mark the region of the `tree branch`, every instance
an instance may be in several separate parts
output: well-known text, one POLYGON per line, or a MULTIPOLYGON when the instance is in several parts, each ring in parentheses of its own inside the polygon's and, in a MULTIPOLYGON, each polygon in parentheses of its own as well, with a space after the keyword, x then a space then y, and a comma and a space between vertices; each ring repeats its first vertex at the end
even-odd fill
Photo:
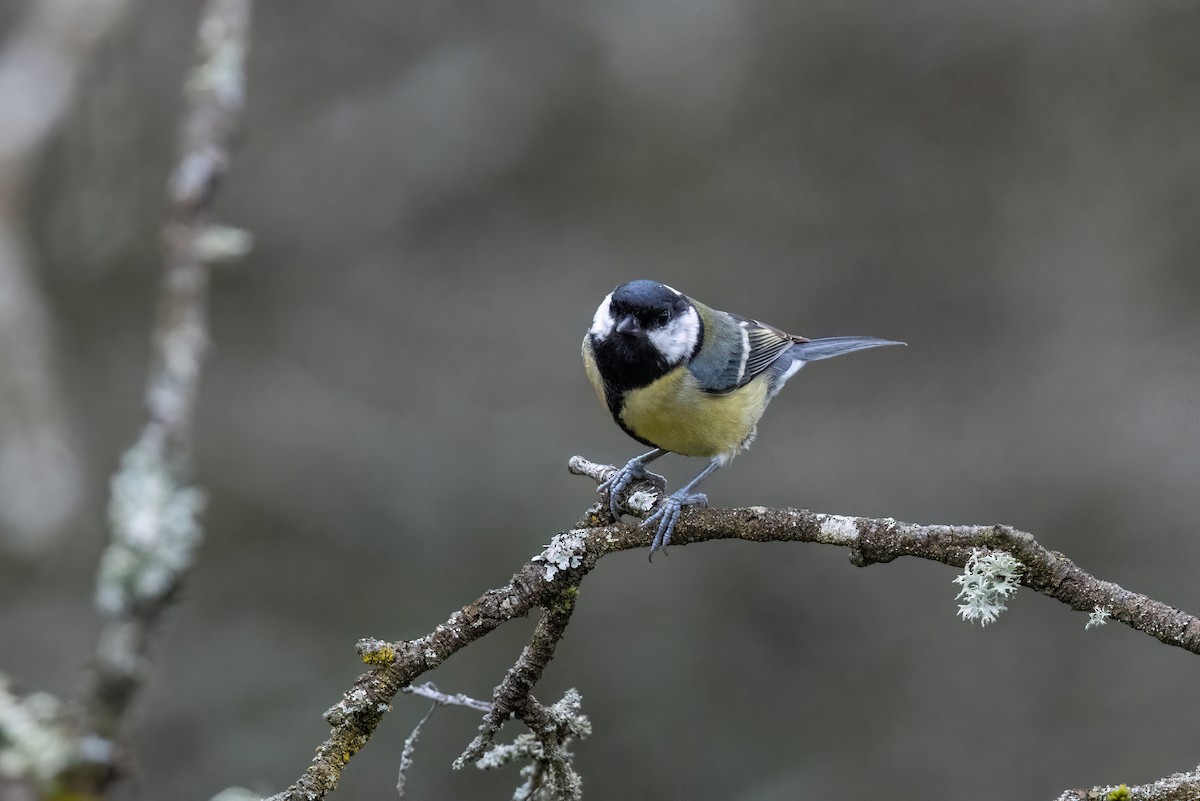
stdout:
POLYGON ((140 686, 152 636, 162 615, 176 597, 203 535, 196 517, 203 505, 202 493, 191 486, 191 428, 201 372, 208 347, 207 300, 210 265, 248 250, 247 236, 210 223, 210 207, 216 186, 228 167, 230 143, 243 107, 245 54, 248 43, 251 0, 208 0, 201 11, 195 64, 185 85, 186 109, 181 128, 179 159, 169 181, 165 258, 150 372, 145 395, 148 419, 136 443, 126 453, 113 480, 110 508, 112 539, 102 558, 95 597, 103 619, 90 685, 84 701, 86 738, 109 746, 91 751, 104 756, 78 780, 80 789, 98 796, 117 774, 119 756, 113 744, 140 686))
MULTIPOLYGON (((334 729, 303 776, 289 789, 272 797, 272 801, 315 801, 334 788, 351 757, 367 742, 398 691, 466 646, 511 619, 523 617, 538 606, 546 610, 529 645, 497 689, 480 735, 459 760, 477 759, 507 717, 534 708, 531 693, 566 626, 578 587, 600 558, 619 551, 648 548, 652 532, 635 525, 613 524, 605 502, 598 502, 574 529, 558 534, 543 552, 524 565, 505 586, 486 592, 422 638, 395 642, 367 639, 357 645, 364 662, 372 666, 325 716, 334 729)), ((673 535, 673 547, 721 539, 740 539, 755 542, 812 542, 849 548, 851 563, 860 566, 889 562, 901 556, 919 557, 961 568, 976 550, 1006 551, 1022 563, 1020 583, 1083 612, 1102 607, 1115 619, 1166 643, 1200 654, 1200 620, 1173 607, 1091 576, 1062 554, 1042 547, 1031 535, 1008 526, 921 525, 890 520, 820 514, 804 510, 755 507, 736 509, 686 508, 673 535)), ((634 483, 619 501, 623 508, 644 517, 646 494, 661 496, 662 484, 647 480, 634 483)), ((573 456, 569 464, 570 472, 602 482, 616 469, 573 456)))
POLYGON ((577 590, 573 587, 567 589, 555 603, 548 605, 521 656, 494 691, 491 709, 485 717, 480 733, 453 765, 457 768, 478 761, 491 746, 504 721, 513 716, 519 717, 533 732, 543 734, 543 745, 549 748, 547 731, 553 731, 553 724, 544 708, 530 693, 540 679, 545 667, 553 657, 556 646, 564 633, 574 609, 577 590))
POLYGON ((1177 773, 1144 785, 1134 786, 1099 786, 1088 790, 1078 789, 1065 791, 1056 801, 1194 801, 1200 797, 1200 766, 1193 771, 1185 773, 1177 773))
POLYGON ((403 687, 401 691, 406 694, 411 694, 431 699, 439 706, 461 706, 488 713, 492 708, 491 703, 473 698, 461 693, 452 695, 441 692, 432 682, 426 682, 420 685, 403 687))

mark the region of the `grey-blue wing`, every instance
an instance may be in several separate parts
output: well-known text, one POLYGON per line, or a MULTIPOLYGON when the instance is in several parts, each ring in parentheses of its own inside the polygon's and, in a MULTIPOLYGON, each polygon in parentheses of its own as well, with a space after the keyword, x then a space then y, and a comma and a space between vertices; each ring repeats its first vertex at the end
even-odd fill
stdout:
POLYGON ((746 332, 749 349, 744 372, 739 385, 744 385, 776 362, 793 344, 807 342, 805 338, 788 334, 772 326, 735 315, 731 315, 746 332))
POLYGON ((706 318, 705 345, 689 365, 690 370, 707 393, 720 394, 731 392, 745 385, 772 366, 792 345, 807 340, 786 333, 771 326, 732 314, 718 312, 706 318))

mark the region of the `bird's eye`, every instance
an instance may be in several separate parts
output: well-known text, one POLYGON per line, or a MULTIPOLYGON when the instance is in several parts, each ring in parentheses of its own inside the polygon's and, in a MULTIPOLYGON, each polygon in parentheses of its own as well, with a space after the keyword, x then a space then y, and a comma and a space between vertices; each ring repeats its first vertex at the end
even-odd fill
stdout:
POLYGON ((668 323, 670 319, 670 315, 669 311, 663 310, 658 313, 656 317, 656 322, 660 325, 664 325, 668 323))

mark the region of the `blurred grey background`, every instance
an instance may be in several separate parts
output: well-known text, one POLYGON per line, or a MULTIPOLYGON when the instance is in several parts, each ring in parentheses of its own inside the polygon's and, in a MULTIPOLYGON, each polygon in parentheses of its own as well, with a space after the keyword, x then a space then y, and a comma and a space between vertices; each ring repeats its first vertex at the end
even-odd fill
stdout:
MULTIPOLYGON (((713 505, 776 505, 925 522, 1016 524, 1098 575, 1193 612, 1200 611, 1200 273, 1200 7, 1191 2, 933 0, 466 3, 291 0, 257 7, 244 132, 218 206, 220 219, 255 233, 254 254, 214 276, 211 356, 197 423, 198 480, 211 498, 200 562, 157 645, 153 677, 132 725, 139 760, 127 797, 206 798, 231 783, 274 792, 296 778, 329 728, 319 716, 359 672, 355 639, 416 637, 507 576, 594 501, 594 487, 564 469, 572 453, 619 464, 642 449, 613 425, 583 377, 577 347, 597 303, 619 281, 659 278, 706 302, 807 335, 872 334, 911 344, 810 366, 773 405, 754 448, 705 485, 713 505)), ((1149 780, 1200 762, 1196 657, 1119 626, 1084 632, 1086 616, 1025 590, 986 631, 957 620, 953 569, 909 560, 858 570, 832 548, 725 543, 608 557, 584 583, 577 614, 537 695, 579 687, 596 733, 576 747, 588 797, 685 799, 1052 798, 1065 787, 1149 780)), ((36 519, 0 512, 0 667, 24 688, 74 694, 96 630, 90 583, 104 539, 107 478, 138 430, 158 267, 159 225, 197 11, 193 3, 138 3, 91 60, 83 86, 35 175, 23 210, 76 479, 49 471, 66 485, 36 519)), ((475 733, 476 713, 446 708, 424 727, 407 798, 508 798, 518 778, 447 767, 475 733)), ((405 697, 347 771, 338 798, 388 797, 404 740, 427 704, 405 697)), ((487 697, 528 636, 533 621, 506 626, 429 676, 443 689, 487 697)), ((702 465, 674 456, 664 467, 675 484, 702 465)), ((26 388, 0 375, 0 402, 19 405, 26 388)), ((0 3, 0 29, 8 30, 26 4, 0 3)))

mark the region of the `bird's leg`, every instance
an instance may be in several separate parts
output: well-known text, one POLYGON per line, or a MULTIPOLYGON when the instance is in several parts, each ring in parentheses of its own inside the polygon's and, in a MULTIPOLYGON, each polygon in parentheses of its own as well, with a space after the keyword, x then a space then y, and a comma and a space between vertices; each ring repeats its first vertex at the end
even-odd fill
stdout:
MULTIPOLYGON (((598 486, 598 493, 603 494, 607 492, 609 499, 609 506, 614 520, 620 520, 621 515, 618 500, 624 490, 633 482, 652 476, 645 469, 645 465, 665 455, 668 451, 658 448, 632 459, 598 486)), ((660 480, 666 481, 659 476, 660 480)))
POLYGON ((657 524, 656 534, 651 546, 650 555, 669 544, 673 530, 680 516, 682 507, 688 505, 698 505, 707 506, 707 495, 693 492, 695 487, 724 464, 724 460, 718 457, 713 459, 695 478, 686 485, 670 495, 661 502, 657 510, 643 521, 642 526, 657 524))

